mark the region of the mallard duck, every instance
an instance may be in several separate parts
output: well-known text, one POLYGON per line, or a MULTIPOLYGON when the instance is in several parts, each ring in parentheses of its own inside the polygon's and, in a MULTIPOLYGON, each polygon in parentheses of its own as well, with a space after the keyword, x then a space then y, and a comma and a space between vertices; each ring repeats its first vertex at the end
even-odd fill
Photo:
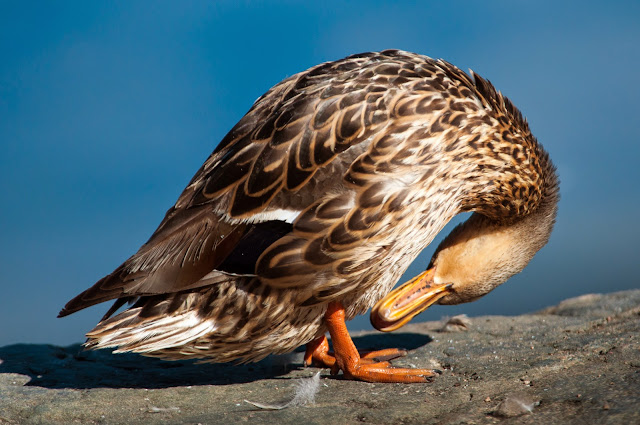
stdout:
POLYGON ((446 61, 397 50, 359 54, 319 65, 285 79, 260 97, 205 161, 146 244, 115 270, 67 303, 59 317, 105 301, 116 300, 96 327, 87 334, 87 348, 117 347, 116 352, 134 352, 171 360, 193 358, 215 362, 256 361, 270 354, 287 353, 307 343, 305 362, 323 365, 350 378, 374 382, 424 382, 436 373, 428 369, 393 368, 387 360, 406 353, 398 348, 359 354, 349 335, 344 322, 371 309, 371 321, 378 330, 395 330, 433 303, 452 304, 474 301, 521 271, 548 240, 554 223, 558 199, 558 180, 550 158, 530 132, 528 124, 511 102, 479 75, 465 73, 446 61), (408 266, 454 215, 463 212, 475 212, 441 243, 425 272, 390 292, 408 266), (329 331, 335 351, 330 352, 325 333, 329 331))

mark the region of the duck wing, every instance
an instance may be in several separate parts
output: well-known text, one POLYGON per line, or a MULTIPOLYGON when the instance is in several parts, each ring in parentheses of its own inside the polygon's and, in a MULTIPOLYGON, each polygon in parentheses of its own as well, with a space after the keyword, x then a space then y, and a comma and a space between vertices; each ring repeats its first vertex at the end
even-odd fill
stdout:
MULTIPOLYGON (((363 213, 358 204, 395 199, 385 186, 367 178, 385 172, 371 162, 372 153, 367 151, 374 145, 388 153, 394 149, 395 139, 383 137, 399 125, 401 133, 412 125, 405 115, 415 115, 419 98, 412 96, 413 109, 403 110, 403 100, 414 86, 438 70, 435 62, 424 57, 397 51, 354 55, 339 61, 322 64, 282 81, 257 100, 245 116, 232 128, 190 182, 147 243, 112 273, 70 301, 58 315, 63 316, 104 301, 118 299, 118 306, 142 296, 180 292, 228 280, 238 275, 259 275, 264 281, 277 287, 299 286, 331 261, 329 250, 343 258, 354 254, 343 247, 358 241, 351 228, 370 230, 382 212, 363 213), (294 221, 302 215, 297 231, 292 230, 294 221), (350 212, 350 225, 341 220, 350 212)), ((324 279, 319 291, 332 285, 332 279, 324 279)), ((348 259, 340 263, 344 268, 350 263, 348 259)))

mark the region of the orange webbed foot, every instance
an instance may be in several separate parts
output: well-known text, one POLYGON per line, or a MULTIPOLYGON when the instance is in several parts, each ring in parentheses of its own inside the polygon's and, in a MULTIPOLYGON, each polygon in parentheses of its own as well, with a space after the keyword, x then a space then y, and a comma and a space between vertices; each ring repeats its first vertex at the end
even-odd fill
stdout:
POLYGON ((308 344, 305 356, 305 365, 316 364, 331 368, 333 375, 341 369, 347 378, 373 382, 386 382, 407 383, 426 382, 438 372, 428 369, 418 369, 398 368, 392 367, 387 361, 407 354, 405 350, 395 348, 359 353, 349 335, 346 327, 344 307, 338 302, 330 302, 325 316, 325 320, 333 342, 335 353, 330 352, 326 337, 319 337, 308 344))
POLYGON ((306 345, 306 350, 304 358, 304 365, 309 366, 313 365, 315 366, 328 368, 332 369, 332 374, 335 368, 335 373, 337 373, 335 356, 329 349, 329 344, 325 335, 310 342, 306 345))
POLYGON ((360 356, 361 360, 368 359, 374 360, 378 362, 382 362, 387 361, 406 356, 408 352, 404 349, 394 348, 389 348, 387 349, 378 350, 372 351, 359 351, 360 356))
MULTIPOLYGON (((329 350, 329 344, 325 335, 312 341, 307 344, 304 359, 304 366, 314 366, 328 368, 332 370, 332 374, 336 374, 340 370, 336 362, 336 358, 334 352, 329 350)), ((391 348, 387 349, 370 351, 359 351, 360 361, 361 364, 375 364, 380 365, 384 363, 389 365, 388 361, 401 357, 406 356, 407 351, 403 349, 391 348)))
POLYGON ((393 367, 386 361, 381 363, 373 363, 369 364, 357 363, 347 368, 344 372, 346 377, 371 382, 402 383, 422 383, 429 382, 431 377, 435 376, 438 372, 428 369, 422 369, 400 368, 393 367))

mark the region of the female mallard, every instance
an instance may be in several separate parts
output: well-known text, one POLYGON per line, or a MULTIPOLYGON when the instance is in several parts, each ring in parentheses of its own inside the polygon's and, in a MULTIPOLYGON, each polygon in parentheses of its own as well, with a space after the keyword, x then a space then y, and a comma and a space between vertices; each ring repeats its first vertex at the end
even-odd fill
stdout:
POLYGON ((396 50, 356 55, 316 66, 283 81, 261 96, 205 162, 147 243, 112 273, 70 301, 60 312, 61 317, 106 300, 117 299, 98 325, 87 335, 89 348, 119 347, 116 352, 131 351, 167 359, 206 358, 215 362, 258 360, 272 353, 286 353, 307 342, 306 363, 313 361, 342 370, 347 377, 377 382, 423 382, 435 372, 424 369, 400 369, 378 360, 404 354, 395 348, 360 356, 346 330, 345 322, 373 307, 371 321, 380 330, 394 330, 433 303, 454 304, 475 300, 522 270, 548 239, 554 223, 558 198, 558 181, 550 158, 532 135, 520 112, 487 81, 474 74, 468 75, 445 61, 396 50), (451 218, 462 211, 476 211, 467 221, 455 229, 438 248, 427 271, 387 295, 401 274, 451 218), (335 354, 329 354, 325 331, 332 337, 335 354), (111 317, 126 302, 134 305, 111 317))

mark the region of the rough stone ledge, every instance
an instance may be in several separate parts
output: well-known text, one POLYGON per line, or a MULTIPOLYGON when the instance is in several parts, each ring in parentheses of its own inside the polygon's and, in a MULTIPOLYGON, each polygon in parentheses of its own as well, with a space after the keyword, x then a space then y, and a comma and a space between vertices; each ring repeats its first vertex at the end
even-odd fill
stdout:
POLYGON ((640 289, 603 295, 592 294, 570 299, 539 312, 515 317, 489 316, 469 318, 467 331, 460 326, 447 326, 444 332, 441 321, 413 324, 394 334, 360 333, 354 339, 359 348, 404 347, 410 349, 408 357, 394 361, 396 365, 439 368, 445 372, 428 384, 373 384, 343 380, 323 370, 315 403, 276 411, 261 410, 245 402, 273 403, 291 398, 298 378, 310 377, 320 369, 301 367, 302 353, 269 358, 257 364, 237 366, 164 361, 133 355, 112 355, 109 351, 84 352, 79 345, 65 347, 19 344, 0 348, 0 423, 33 424, 39 423, 128 424, 184 423, 195 424, 276 422, 280 424, 320 423, 426 424, 550 423, 640 423, 640 289))

